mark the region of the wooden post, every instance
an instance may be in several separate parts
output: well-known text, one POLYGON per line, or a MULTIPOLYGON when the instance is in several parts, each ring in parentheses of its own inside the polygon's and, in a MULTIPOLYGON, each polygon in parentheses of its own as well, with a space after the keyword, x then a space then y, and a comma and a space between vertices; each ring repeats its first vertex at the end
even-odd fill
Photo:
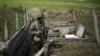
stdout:
POLYGON ((16 11, 16 30, 20 29, 19 28, 19 24, 18 13, 16 11))
POLYGON ((24 25, 26 25, 27 20, 26 16, 26 12, 24 12, 24 25))
POLYGON ((76 24, 76 17, 74 9, 73 11, 73 18, 76 24))
POLYGON ((8 39, 8 27, 7 22, 9 21, 5 20, 4 32, 5 34, 5 41, 9 40, 8 39))
POLYGON ((99 30, 97 18, 95 10, 91 11, 93 12, 93 17, 94 21, 95 31, 96 35, 97 43, 100 44, 100 39, 99 30))
POLYGON ((28 11, 26 9, 26 14, 27 24, 29 21, 28 11))

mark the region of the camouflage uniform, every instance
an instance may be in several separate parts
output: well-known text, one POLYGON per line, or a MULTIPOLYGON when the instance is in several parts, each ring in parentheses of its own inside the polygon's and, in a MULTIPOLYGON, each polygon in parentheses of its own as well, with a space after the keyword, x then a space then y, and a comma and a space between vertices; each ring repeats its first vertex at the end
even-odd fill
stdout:
POLYGON ((45 31, 46 33, 45 29, 44 16, 43 12, 39 10, 40 11, 36 14, 38 15, 35 15, 35 17, 34 21, 31 26, 30 28, 30 32, 33 38, 33 46, 32 46, 34 50, 33 50, 35 53, 41 49, 44 44, 46 38, 45 31))

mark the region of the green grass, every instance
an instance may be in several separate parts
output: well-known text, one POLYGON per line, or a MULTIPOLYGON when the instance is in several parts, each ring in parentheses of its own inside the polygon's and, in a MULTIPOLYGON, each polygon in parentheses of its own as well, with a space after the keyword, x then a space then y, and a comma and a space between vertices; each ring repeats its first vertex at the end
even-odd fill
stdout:
POLYGON ((19 28, 21 28, 24 24, 24 15, 20 14, 19 15, 19 28))
POLYGON ((39 7, 52 8, 59 8, 72 9, 99 9, 100 7, 99 2, 100 4, 99 0, 2 0, 4 1, 0 0, 0 7, 4 6, 3 5, 3 4, 7 4, 9 6, 14 7, 18 7, 20 3, 20 6, 21 4, 23 8, 28 8, 39 7))

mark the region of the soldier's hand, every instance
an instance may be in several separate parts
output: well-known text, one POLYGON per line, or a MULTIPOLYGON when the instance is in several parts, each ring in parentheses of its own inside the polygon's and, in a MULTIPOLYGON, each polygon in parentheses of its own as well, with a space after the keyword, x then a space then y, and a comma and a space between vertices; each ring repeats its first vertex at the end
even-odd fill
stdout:
POLYGON ((37 34, 40 34, 41 32, 42 31, 37 31, 37 34))
POLYGON ((35 36, 34 39, 36 42, 40 41, 40 38, 39 38, 35 36))

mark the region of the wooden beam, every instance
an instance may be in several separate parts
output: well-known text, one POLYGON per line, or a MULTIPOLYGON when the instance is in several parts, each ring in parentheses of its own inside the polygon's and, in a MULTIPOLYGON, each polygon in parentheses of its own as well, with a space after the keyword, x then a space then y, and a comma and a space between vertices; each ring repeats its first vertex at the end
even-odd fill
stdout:
POLYGON ((33 56, 41 56, 43 53, 45 49, 45 47, 43 47, 38 51, 40 52, 38 52, 33 56))
POLYGON ((100 38, 99 31, 98 22, 95 10, 91 11, 93 12, 93 17, 94 21, 95 31, 96 35, 97 43, 100 44, 100 38))

